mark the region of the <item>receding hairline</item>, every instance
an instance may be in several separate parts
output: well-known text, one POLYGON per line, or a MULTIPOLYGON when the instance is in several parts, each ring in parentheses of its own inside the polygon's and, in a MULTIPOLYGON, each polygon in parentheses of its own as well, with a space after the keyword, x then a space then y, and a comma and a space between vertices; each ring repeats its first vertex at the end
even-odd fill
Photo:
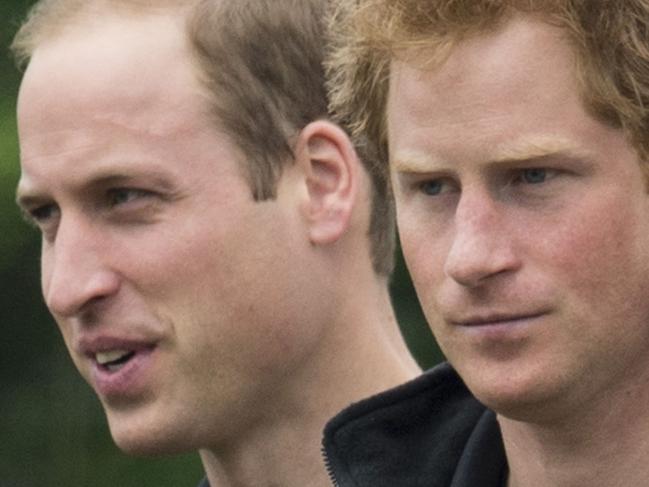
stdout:
POLYGON ((117 15, 131 16, 148 15, 160 15, 178 12, 187 18, 190 11, 198 2, 198 0, 43 0, 34 5, 27 18, 14 38, 10 48, 20 66, 26 66, 38 47, 56 38, 69 29, 82 24, 84 20, 89 20, 107 12, 117 15))

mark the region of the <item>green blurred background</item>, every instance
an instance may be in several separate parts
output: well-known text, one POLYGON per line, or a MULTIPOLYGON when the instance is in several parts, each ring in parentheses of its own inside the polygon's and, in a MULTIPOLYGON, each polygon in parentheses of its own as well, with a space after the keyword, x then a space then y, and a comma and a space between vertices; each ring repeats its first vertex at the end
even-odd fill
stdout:
MULTIPOLYGON (((12 37, 32 2, 21 0, 2 0, 0 6, 0 315, 3 337, 0 342, 0 487, 66 487, 195 486, 202 474, 199 458, 193 454, 170 458, 151 459, 133 458, 122 454, 112 443, 99 402, 74 369, 54 324, 42 302, 39 285, 39 235, 22 222, 14 203, 14 191, 19 175, 19 160, 15 116, 15 104, 20 77, 8 50, 12 37)), ((403 264, 399 262, 392 285, 395 307, 408 344, 421 365, 426 368, 439 361, 441 357, 427 329, 403 264)))

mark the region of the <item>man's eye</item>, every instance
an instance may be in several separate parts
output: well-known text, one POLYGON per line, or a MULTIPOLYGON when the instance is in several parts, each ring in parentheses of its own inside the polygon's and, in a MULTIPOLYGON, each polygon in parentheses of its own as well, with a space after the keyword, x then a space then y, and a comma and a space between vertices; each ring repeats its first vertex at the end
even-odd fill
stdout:
POLYGON ((425 194, 430 196, 434 196, 438 195, 442 193, 444 189, 444 182, 441 180, 432 180, 428 181, 421 182, 419 186, 421 191, 425 194))
POLYGON ((44 205, 32 209, 28 211, 28 216, 33 222, 37 224, 46 222, 50 220, 56 216, 57 209, 56 205, 52 204, 44 205))
POLYGON ((115 188, 108 191, 108 202, 110 206, 115 206, 124 204, 143 198, 151 196, 153 194, 150 192, 145 190, 130 188, 115 188))
POLYGON ((539 184, 545 182, 549 176, 548 171, 544 168, 529 168, 521 171, 520 177, 521 181, 527 184, 539 184))

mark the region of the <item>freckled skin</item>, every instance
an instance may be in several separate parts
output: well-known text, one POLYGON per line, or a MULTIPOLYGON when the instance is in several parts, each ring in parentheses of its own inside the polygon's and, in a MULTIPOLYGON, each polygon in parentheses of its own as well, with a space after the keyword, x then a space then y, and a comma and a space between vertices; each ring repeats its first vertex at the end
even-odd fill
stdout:
POLYGON ((417 58, 393 61, 387 114, 391 164, 403 251, 427 317, 445 354, 479 400, 507 416, 527 421, 549 422, 581 413, 584 403, 595 408, 611 395, 645 383, 649 371, 649 201, 637 155, 621 131, 604 125, 586 113, 577 90, 570 47, 557 29, 534 20, 516 19, 501 31, 462 42, 443 65, 426 68, 417 58), (456 324, 472 318, 501 314, 535 317, 508 328, 474 329, 456 324))

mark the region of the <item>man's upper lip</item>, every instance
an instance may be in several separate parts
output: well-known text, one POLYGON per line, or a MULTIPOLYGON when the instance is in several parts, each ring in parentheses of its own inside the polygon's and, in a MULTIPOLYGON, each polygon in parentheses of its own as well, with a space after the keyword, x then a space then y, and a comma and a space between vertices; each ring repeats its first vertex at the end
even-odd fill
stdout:
POLYGON ((545 311, 534 311, 532 312, 510 313, 490 313, 470 314, 456 318, 452 318, 447 320, 451 324, 459 326, 481 326, 499 323, 536 318, 548 313, 545 311))
POLYGON ((135 351, 155 347, 155 341, 144 338, 131 338, 103 335, 96 336, 82 336, 76 342, 75 350, 79 353, 88 356, 93 356, 99 352, 104 352, 114 350, 122 350, 135 351))

